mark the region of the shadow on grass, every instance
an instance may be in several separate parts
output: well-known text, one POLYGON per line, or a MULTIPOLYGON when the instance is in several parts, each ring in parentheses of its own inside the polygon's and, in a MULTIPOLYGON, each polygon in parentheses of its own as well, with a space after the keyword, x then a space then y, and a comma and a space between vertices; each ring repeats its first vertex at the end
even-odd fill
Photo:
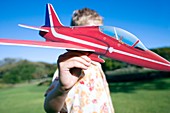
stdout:
POLYGON ((160 78, 162 79, 147 80, 143 81, 131 82, 123 82, 109 83, 110 91, 115 93, 118 92, 130 93, 134 93, 136 89, 137 90, 169 90, 170 88, 170 78, 160 78))

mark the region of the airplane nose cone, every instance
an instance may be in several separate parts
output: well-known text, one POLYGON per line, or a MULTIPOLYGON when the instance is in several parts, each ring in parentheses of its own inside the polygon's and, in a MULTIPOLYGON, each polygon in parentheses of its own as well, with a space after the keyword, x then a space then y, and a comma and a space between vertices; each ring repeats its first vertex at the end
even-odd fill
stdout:
POLYGON ((149 50, 147 50, 147 53, 149 57, 149 61, 153 63, 150 63, 151 68, 156 69, 162 71, 170 71, 170 62, 164 58, 153 52, 149 50))

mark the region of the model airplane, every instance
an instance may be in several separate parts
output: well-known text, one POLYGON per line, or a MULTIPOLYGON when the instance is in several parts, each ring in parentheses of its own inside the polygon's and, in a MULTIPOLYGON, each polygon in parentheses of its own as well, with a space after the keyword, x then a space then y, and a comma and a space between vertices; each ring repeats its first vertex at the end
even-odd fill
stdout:
POLYGON ((60 21, 52 5, 51 4, 47 4, 46 9, 46 16, 45 25, 40 27, 39 28, 30 26, 24 25, 19 24, 19 26, 36 30, 39 30, 39 34, 46 39, 46 42, 38 41, 16 40, 4 39, 0 39, 0 44, 7 45, 33 46, 36 47, 58 48, 83 51, 87 51, 90 52, 89 56, 92 60, 100 62, 105 62, 97 56, 101 55, 117 60, 144 67, 150 68, 163 71, 170 71, 170 62, 158 55, 147 49, 137 37, 130 33, 122 29, 116 27, 106 26, 63 26, 60 21))

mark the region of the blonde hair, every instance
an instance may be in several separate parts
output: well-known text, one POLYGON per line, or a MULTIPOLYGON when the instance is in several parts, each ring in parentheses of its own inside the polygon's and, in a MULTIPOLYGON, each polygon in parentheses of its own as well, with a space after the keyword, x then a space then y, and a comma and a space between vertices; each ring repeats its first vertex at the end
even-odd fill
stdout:
POLYGON ((95 11, 88 8, 82 8, 84 9, 76 10, 74 11, 72 17, 71 22, 71 26, 85 26, 83 25, 93 26, 91 25, 99 26, 103 24, 103 18, 95 11))

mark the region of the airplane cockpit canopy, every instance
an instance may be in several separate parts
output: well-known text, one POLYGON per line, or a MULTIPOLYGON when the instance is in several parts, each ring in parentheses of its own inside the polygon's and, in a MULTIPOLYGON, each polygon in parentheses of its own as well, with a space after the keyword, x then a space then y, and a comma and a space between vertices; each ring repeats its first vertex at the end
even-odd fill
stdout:
POLYGON ((120 28, 109 26, 100 26, 99 28, 101 32, 120 41, 132 47, 134 47, 141 50, 147 50, 147 49, 139 39, 134 35, 127 31, 120 28))

